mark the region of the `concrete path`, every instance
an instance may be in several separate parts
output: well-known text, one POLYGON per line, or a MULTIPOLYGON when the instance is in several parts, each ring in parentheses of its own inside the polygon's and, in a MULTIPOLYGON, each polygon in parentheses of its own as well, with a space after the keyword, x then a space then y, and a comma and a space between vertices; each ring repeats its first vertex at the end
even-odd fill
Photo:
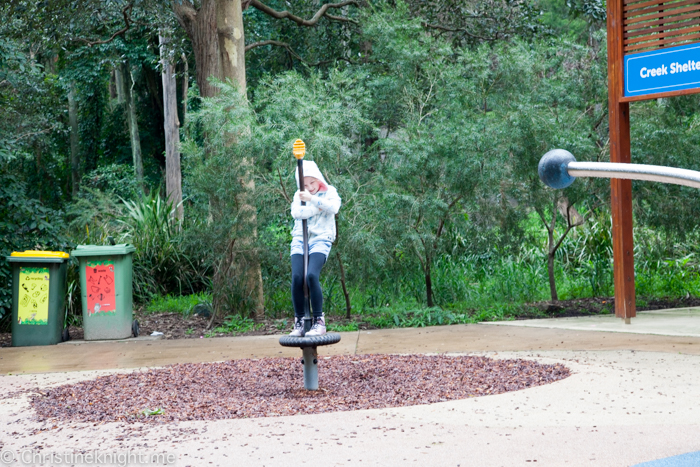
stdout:
MULTIPOLYGON (((502 351, 599 350, 625 350, 675 352, 700 356, 700 337, 687 337, 578 331, 563 329, 543 329, 521 326, 506 327, 480 324, 378 330, 343 333, 340 344, 319 348, 322 355, 396 353, 426 353, 502 351)), ((281 347, 278 343, 279 336, 207 338, 206 339, 150 340, 103 341, 62 344, 55 346, 0 348, 0 374, 38 373, 150 367, 179 363, 205 362, 235 359, 301 355, 298 349, 281 347)))
POLYGON ((548 328, 587 331, 598 331, 675 336, 685 336, 700 337, 700 307, 638 312, 636 317, 631 319, 631 324, 625 324, 624 321, 612 315, 603 315, 579 317, 529 320, 489 322, 484 324, 507 326, 548 328))
MULTIPOLYGON (((343 334, 342 344, 323 349, 322 353, 468 353, 500 358, 529 358, 545 363, 563 362, 574 374, 563 381, 518 392, 422 406, 301 416, 142 426, 137 437, 117 423, 91 424, 55 422, 42 425, 33 420, 25 395, 0 400, 0 449, 18 456, 98 450, 102 453, 130 451, 132 455, 172 454, 178 465, 265 466, 393 465, 500 466, 538 465, 557 466, 627 466, 700 450, 700 337, 686 337, 503 326, 470 325, 411 329, 398 329, 343 334)), ((0 350, 0 394, 28 387, 45 387, 92 378, 107 373, 173 363, 287 355, 299 356, 300 351, 278 347, 275 336, 163 341, 103 342, 0 350)))

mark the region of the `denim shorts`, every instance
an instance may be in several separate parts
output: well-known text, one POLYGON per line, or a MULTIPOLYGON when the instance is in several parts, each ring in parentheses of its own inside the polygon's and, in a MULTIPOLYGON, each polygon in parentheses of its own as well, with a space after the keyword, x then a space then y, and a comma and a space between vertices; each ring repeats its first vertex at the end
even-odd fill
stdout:
MULTIPOLYGON (((316 253, 321 253, 328 257, 332 246, 332 242, 322 239, 311 239, 309 242, 309 254, 316 253)), ((294 237, 291 243, 290 255, 299 254, 303 254, 303 238, 294 237)))

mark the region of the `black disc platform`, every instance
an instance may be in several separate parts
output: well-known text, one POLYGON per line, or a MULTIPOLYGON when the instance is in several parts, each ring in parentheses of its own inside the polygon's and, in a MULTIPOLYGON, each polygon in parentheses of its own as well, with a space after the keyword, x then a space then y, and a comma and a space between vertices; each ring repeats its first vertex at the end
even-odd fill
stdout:
POLYGON ((339 333, 327 333, 321 336, 303 337, 282 336, 279 340, 280 345, 287 347, 297 347, 302 348, 313 347, 336 344, 342 339, 339 333))

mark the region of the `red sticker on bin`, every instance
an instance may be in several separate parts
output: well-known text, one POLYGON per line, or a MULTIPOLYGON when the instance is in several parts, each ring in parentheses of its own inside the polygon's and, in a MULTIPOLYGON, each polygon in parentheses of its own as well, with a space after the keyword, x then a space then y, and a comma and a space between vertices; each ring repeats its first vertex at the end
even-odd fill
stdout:
POLYGON ((114 264, 110 259, 103 261, 93 261, 87 262, 86 271, 87 312, 89 316, 99 313, 112 313, 116 312, 116 305, 114 285, 114 264))

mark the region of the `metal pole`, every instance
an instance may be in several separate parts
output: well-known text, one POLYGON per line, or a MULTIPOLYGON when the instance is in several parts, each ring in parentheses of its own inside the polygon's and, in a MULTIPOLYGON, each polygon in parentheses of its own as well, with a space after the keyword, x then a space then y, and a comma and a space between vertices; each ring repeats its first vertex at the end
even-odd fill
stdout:
POLYGON ((571 185, 577 177, 586 177, 650 181, 687 186, 700 189, 700 172, 691 170, 663 166, 625 163, 595 162, 578 162, 571 153, 565 150, 556 149, 548 152, 541 159, 538 166, 538 173, 543 183, 552 188, 562 189, 571 185))
MULTIPOLYGON (((312 321, 310 306, 308 285, 307 280, 309 251, 308 242, 308 230, 307 219, 302 219, 303 243, 303 280, 304 302, 304 328, 302 338, 310 330, 312 321)), ((304 386, 306 390, 318 390, 318 370, 317 347, 314 346, 310 347, 303 347, 303 356, 302 360, 304 379, 304 386)), ((299 191, 305 191, 303 168, 303 158, 305 154, 305 145, 303 141, 299 139, 294 142, 293 153, 297 161, 299 191)), ((305 206, 307 202, 301 201, 301 205, 305 206)))
MULTIPOLYGON (((304 328, 302 334, 302 338, 310 330, 312 323, 308 286, 307 282, 308 264, 309 251, 308 250, 308 230, 307 219, 302 219, 303 245, 303 281, 304 303, 304 328)), ((297 139, 294 143, 293 148, 293 154, 297 161, 299 191, 305 191, 303 168, 303 159, 305 155, 305 144, 301 139, 297 139)), ((301 205, 305 206, 307 202, 301 201, 301 205)))
MULTIPOLYGON (((304 303, 304 334, 310 330, 312 320, 310 308, 310 301, 307 280, 309 254, 308 243, 308 230, 307 219, 302 219, 303 243, 303 281, 304 303)), ((303 159, 297 159, 299 179, 299 192, 304 191, 303 159)), ((305 206, 307 202, 301 201, 301 205, 305 206)))
POLYGON ((304 384, 305 390, 318 390, 318 372, 317 347, 305 347, 303 350, 303 356, 302 360, 303 366, 304 384))
POLYGON ((569 162, 567 166, 567 171, 570 176, 577 177, 609 178, 652 181, 664 183, 681 185, 696 188, 700 188, 700 172, 689 170, 662 166, 624 163, 590 162, 569 162))

